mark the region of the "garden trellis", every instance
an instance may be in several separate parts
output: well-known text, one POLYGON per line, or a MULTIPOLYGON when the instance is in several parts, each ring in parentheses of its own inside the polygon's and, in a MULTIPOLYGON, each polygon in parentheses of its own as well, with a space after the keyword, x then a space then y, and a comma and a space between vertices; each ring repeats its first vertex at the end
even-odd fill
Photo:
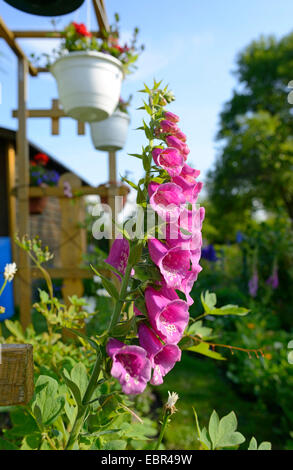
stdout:
MULTIPOLYGON (((18 186, 11 189, 9 206, 10 218, 14 221, 10 228, 10 235, 13 236, 12 230, 21 236, 29 234, 29 198, 46 196, 60 198, 61 210, 63 216, 63 227, 66 222, 64 213, 69 213, 70 200, 64 194, 63 186, 41 188, 41 187, 29 187, 29 145, 27 137, 27 118, 51 118, 51 135, 59 135, 59 119, 67 116, 60 107, 58 100, 52 100, 52 109, 27 109, 26 99, 28 74, 34 77, 41 73, 46 73, 49 69, 42 67, 34 67, 16 41, 19 38, 61 38, 61 32, 37 31, 11 31, 0 16, 0 35, 6 42, 15 54, 18 60, 18 109, 13 111, 13 116, 18 119, 18 126, 16 144, 17 159, 14 164, 11 152, 11 148, 7 149, 7 160, 9 167, 9 176, 10 188, 13 184, 15 165, 18 176, 18 186), (18 203, 18 215, 16 224, 14 197, 18 203)), ((21 299, 20 308, 20 317, 23 328, 27 327, 31 320, 31 279, 40 275, 31 266, 27 253, 19 249, 17 253, 18 261, 18 272, 17 297, 21 299)), ((109 154, 109 184, 101 187, 83 186, 73 196, 79 209, 82 204, 81 197, 87 195, 98 195, 102 198, 108 198, 110 206, 114 214, 114 200, 116 195, 125 196, 129 190, 124 186, 118 187, 116 172, 116 153, 112 150, 109 154)), ((60 268, 54 267, 49 269, 50 274, 54 277, 66 279, 66 295, 75 294, 77 284, 81 286, 81 279, 91 276, 89 269, 77 267, 82 258, 78 255, 70 259, 65 255, 66 249, 64 248, 61 258, 62 264, 60 268)), ((99 29, 91 34, 96 37, 103 37, 104 32, 109 31, 109 25, 103 0, 92 0, 99 29)), ((66 231, 70 245, 73 227, 68 218, 66 231)), ((73 181, 73 189, 81 184, 71 174, 67 174, 66 178, 73 181)), ((77 128, 78 135, 84 135, 84 123, 78 121, 77 128)), ((75 228, 74 241, 81 240, 80 230, 75 228)), ((82 251, 82 244, 77 251, 82 251)))

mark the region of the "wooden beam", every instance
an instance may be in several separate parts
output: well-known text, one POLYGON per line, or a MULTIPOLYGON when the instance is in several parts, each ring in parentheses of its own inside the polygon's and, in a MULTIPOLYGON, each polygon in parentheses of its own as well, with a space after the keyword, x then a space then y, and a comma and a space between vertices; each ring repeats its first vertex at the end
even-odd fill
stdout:
MULTIPOLYGON (((26 104, 28 64, 26 59, 18 58, 18 108, 19 112, 18 117, 17 146, 17 174, 19 191, 18 192, 18 224, 19 236, 29 235, 29 147, 26 132, 26 104)), ((22 325, 25 328, 31 323, 31 293, 30 270, 30 262, 27 254, 24 250, 19 249, 18 263, 23 269, 19 269, 17 275, 19 279, 20 311, 20 317, 22 325)))
MULTIPOLYGON (((19 38, 23 39, 32 38, 43 38, 48 39, 53 38, 62 38, 64 37, 62 32, 61 31, 37 30, 18 30, 14 31, 11 31, 15 38, 19 38)), ((101 37, 101 32, 99 31, 92 31, 91 34, 95 37, 101 37)))
POLYGON ((105 7, 103 0, 93 0, 93 3, 94 9, 101 34, 102 38, 104 36, 103 32, 106 31, 107 33, 110 29, 110 28, 106 12, 105 7))
MULTIPOLYGON (((86 268, 70 267, 51 267, 46 269, 52 279, 75 278, 79 279, 88 278, 92 278, 94 275, 93 271, 89 268, 85 267, 86 268)), ((32 267, 31 272, 34 279, 38 278, 42 278, 43 276, 42 272, 36 267, 32 267)))
POLYGON ((17 43, 16 44, 15 38, 13 33, 7 26, 1 17, 0 18, 0 37, 2 37, 13 51, 19 59, 26 60, 28 63, 28 68, 31 75, 36 76, 38 73, 37 69, 29 62, 25 54, 17 43))
MULTIPOLYGON (((52 120, 51 125, 51 135, 59 135, 59 119, 64 118, 71 117, 65 114, 64 110, 60 107, 60 103, 58 99, 52 99, 52 105, 51 109, 34 109, 26 110, 26 118, 49 118, 52 120)), ((77 120, 77 131, 78 135, 85 135, 85 123, 77 120)), ((18 110, 12 110, 12 117, 18 117, 18 110)))
MULTIPOLYGON (((129 194, 129 189, 124 186, 117 186, 114 189, 112 184, 111 188, 104 185, 99 186, 101 187, 82 186, 77 190, 75 195, 73 187, 73 197, 80 197, 88 195, 98 195, 102 197, 106 197, 113 194, 122 196, 129 194)), ((68 198, 64 193, 63 187, 49 187, 28 187, 29 197, 43 197, 50 196, 48 197, 68 198)), ((13 192, 19 192, 21 188, 14 188, 13 192)))

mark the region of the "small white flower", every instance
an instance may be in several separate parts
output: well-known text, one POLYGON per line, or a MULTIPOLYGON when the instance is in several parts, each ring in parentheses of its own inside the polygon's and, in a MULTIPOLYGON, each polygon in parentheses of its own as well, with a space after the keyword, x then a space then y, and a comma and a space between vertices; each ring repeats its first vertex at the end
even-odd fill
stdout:
POLYGON ((166 404, 166 408, 170 410, 172 415, 176 410, 175 405, 177 401, 179 398, 178 394, 175 392, 170 393, 168 390, 168 400, 166 404))
POLYGON ((13 280, 14 276, 15 275, 17 270, 16 264, 14 261, 13 263, 7 264, 6 265, 4 271, 4 276, 5 280, 9 281, 9 282, 13 280))

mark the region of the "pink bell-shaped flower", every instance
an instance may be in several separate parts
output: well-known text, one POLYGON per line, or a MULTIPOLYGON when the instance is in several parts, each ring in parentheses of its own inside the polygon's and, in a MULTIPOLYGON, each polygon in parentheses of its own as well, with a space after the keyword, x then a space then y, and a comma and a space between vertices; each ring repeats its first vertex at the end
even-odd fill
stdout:
POLYGON ((112 358, 113 362, 111 373, 112 376, 118 379, 122 387, 122 391, 127 394, 138 394, 143 392, 146 387, 147 383, 150 379, 151 373, 151 363, 147 356, 146 351, 141 347, 134 345, 127 345, 115 339, 111 338, 108 342, 107 347, 107 353, 112 358))
POLYGON ((156 335, 149 327, 142 323, 139 327, 138 333, 140 344, 147 352, 149 358, 151 362, 153 369, 153 374, 150 383, 154 385, 159 385, 163 383, 163 377, 174 367, 175 363, 181 360, 181 350, 177 345, 173 344, 169 344, 163 345, 156 335))
POLYGON ((179 298, 175 291, 173 299, 165 295, 164 289, 158 291, 151 287, 148 287, 145 291, 145 299, 150 323, 156 333, 168 344, 177 344, 181 339, 189 320, 188 307, 187 303, 179 298))

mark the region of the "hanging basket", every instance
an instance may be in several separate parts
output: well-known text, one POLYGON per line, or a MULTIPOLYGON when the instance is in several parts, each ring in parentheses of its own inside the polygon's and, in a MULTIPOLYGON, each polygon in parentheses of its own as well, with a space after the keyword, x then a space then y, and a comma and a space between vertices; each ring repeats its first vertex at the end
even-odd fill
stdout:
POLYGON ((90 123, 91 137, 94 145, 97 150, 106 151, 115 151, 119 150, 123 148, 125 144, 127 136, 128 128, 130 120, 128 114, 117 110, 107 119, 103 121, 90 123))
POLYGON ((59 97, 62 106, 66 114, 77 120, 85 122, 100 121, 106 119, 113 113, 117 106, 119 99, 123 74, 122 65, 120 61, 110 55, 93 51, 84 51, 82 52, 72 52, 56 60, 52 65, 50 69, 57 82, 59 97))
POLYGON ((47 202, 47 197, 30 197, 29 200, 29 211, 31 215, 38 215, 42 214, 46 206, 47 202))

